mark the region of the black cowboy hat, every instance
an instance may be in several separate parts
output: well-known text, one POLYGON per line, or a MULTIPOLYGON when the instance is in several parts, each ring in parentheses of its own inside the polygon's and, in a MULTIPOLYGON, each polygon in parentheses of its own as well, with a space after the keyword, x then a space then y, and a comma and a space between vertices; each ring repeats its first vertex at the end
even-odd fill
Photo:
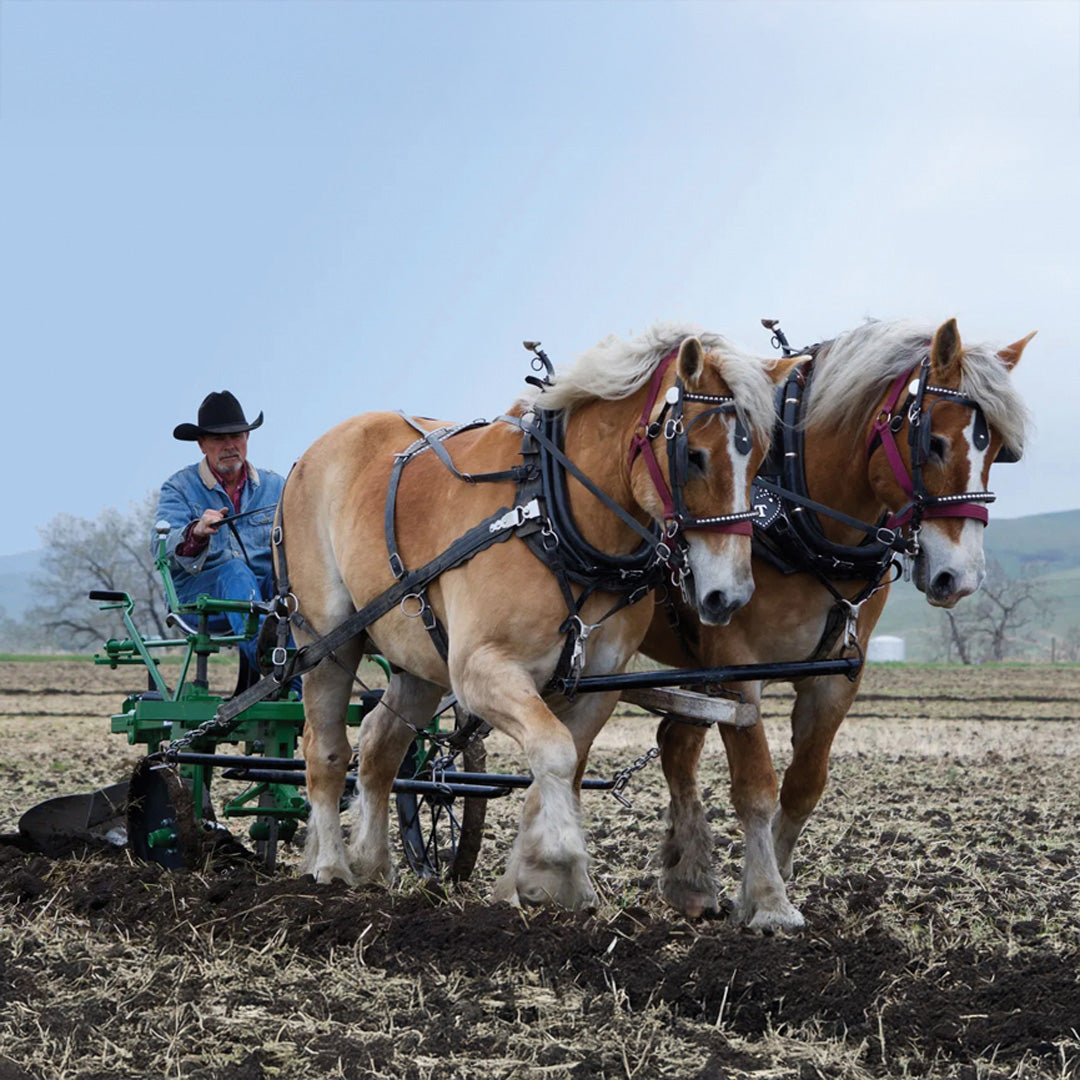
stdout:
POLYGON ((263 421, 262 411, 252 423, 247 422, 242 407, 234 395, 228 391, 210 393, 199 406, 197 424, 184 423, 177 426, 173 433, 176 440, 193 441, 208 435, 231 434, 246 432, 259 427, 263 421))

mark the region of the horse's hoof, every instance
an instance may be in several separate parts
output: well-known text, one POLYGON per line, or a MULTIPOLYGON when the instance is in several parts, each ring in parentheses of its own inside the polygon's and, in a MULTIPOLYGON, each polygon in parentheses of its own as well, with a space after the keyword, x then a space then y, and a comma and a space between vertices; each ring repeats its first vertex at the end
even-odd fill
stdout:
POLYGON ((516 894, 521 904, 536 905, 553 905, 572 910, 592 909, 598 906, 598 897, 587 874, 565 876, 549 871, 534 875, 530 880, 524 875, 520 875, 516 883, 516 894))
POLYGON ((785 899, 774 906, 768 907, 759 904, 751 911, 743 910, 737 903, 733 915, 733 920, 752 931, 770 933, 780 931, 796 931, 805 928, 805 919, 801 912, 785 899))
POLYGON ((692 919, 701 918, 707 914, 714 915, 720 911, 716 889, 682 880, 665 879, 660 884, 660 894, 664 901, 682 915, 692 919))
POLYGON ((314 870, 314 876, 315 882, 320 885, 328 885, 337 880, 343 880, 347 885, 351 886, 355 883, 353 874, 345 866, 331 866, 314 870))
POLYGON ((678 912, 689 919, 699 919, 707 915, 718 915, 719 907, 716 895, 684 890, 666 891, 662 894, 666 902, 678 912))
POLYGON ((590 881, 586 881, 584 888, 578 888, 576 897, 570 902, 564 905, 574 910, 584 910, 588 911, 595 910, 599 905, 599 898, 590 881))
POLYGON ((515 907, 521 907, 521 902, 512 876, 508 873, 501 876, 496 883, 492 892, 492 899, 496 902, 506 902, 515 907))
POLYGON ((792 907, 789 911, 784 912, 770 911, 760 911, 746 924, 748 929, 756 931, 770 932, 781 931, 796 931, 805 927, 805 918, 798 910, 792 907))
POLYGON ((795 853, 789 850, 786 855, 781 854, 778 850, 777 855, 777 868, 780 873, 780 881, 791 881, 794 876, 795 868, 795 853))
POLYGON ((514 896, 519 898, 516 906, 544 906, 551 905, 569 910, 594 910, 599 906, 598 895, 591 889, 581 891, 565 890, 553 893, 538 889, 517 892, 514 896))
POLYGON ((352 867, 351 882, 360 885, 374 885, 390 888, 394 883, 394 873, 389 865, 358 865, 353 862, 352 867))

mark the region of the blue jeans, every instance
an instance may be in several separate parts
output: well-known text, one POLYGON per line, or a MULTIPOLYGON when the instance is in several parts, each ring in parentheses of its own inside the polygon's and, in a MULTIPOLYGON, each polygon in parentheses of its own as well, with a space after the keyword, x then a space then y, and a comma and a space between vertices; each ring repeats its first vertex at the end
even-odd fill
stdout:
MULTIPOLYGON (((174 579, 178 598, 182 603, 193 603, 201 593, 220 599, 247 600, 267 600, 275 594, 272 574, 259 578, 243 560, 231 559, 216 567, 198 574, 177 574, 174 579)), ((229 634, 244 635, 247 615, 240 613, 228 612, 211 616, 210 623, 211 632, 223 632, 227 626, 229 634)), ((238 648, 247 660, 252 671, 258 672, 256 639, 238 642, 238 648)))

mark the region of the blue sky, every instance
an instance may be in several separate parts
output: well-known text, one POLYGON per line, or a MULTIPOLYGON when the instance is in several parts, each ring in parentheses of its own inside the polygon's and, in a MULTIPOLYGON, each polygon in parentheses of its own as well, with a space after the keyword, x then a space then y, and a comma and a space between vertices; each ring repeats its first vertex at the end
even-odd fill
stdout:
POLYGON ((251 439, 252 461, 283 471, 325 429, 353 413, 388 407, 456 419, 497 413, 511 403, 528 371, 522 338, 541 338, 555 362, 568 360, 608 333, 633 333, 657 318, 691 319, 767 354, 760 316, 780 316, 793 341, 817 341, 872 317, 957 318, 968 338, 1006 342, 1039 329, 1017 376, 1039 424, 1026 462, 994 473, 1002 517, 1080 507, 1080 482, 1063 482, 1077 423, 1076 343, 1080 286, 1080 3, 624 3, 36 2, 0 0, 0 348, 7 392, 3 435, 6 515, 0 554, 38 547, 37 529, 60 511, 91 517, 108 505, 127 506, 193 457, 170 433, 210 390, 229 388, 267 422, 251 439))

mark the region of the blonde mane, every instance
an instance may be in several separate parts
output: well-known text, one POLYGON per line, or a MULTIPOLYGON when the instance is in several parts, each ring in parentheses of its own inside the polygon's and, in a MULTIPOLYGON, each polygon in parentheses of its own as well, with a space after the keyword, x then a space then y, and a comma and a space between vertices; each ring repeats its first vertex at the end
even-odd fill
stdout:
MULTIPOLYGON (((889 383, 902 373, 911 370, 930 347, 935 328, 908 321, 871 321, 824 344, 816 357, 803 423, 804 427, 819 425, 850 430, 854 443, 860 440, 889 383)), ((983 344, 964 347, 961 381, 962 392, 979 403, 989 424, 1000 434, 1006 446, 1017 453, 1022 452, 1030 415, 995 347, 983 344)))
POLYGON ((704 347, 706 359, 725 380, 746 420, 757 433, 767 437, 774 424, 773 384, 766 375, 775 362, 743 354, 722 336, 688 323, 658 322, 634 339, 627 341, 611 335, 580 356, 575 364, 556 372, 553 385, 545 390, 533 389, 523 395, 519 404, 535 409, 572 411, 591 400, 617 400, 631 396, 648 381, 659 362, 688 337, 696 337, 704 347))

